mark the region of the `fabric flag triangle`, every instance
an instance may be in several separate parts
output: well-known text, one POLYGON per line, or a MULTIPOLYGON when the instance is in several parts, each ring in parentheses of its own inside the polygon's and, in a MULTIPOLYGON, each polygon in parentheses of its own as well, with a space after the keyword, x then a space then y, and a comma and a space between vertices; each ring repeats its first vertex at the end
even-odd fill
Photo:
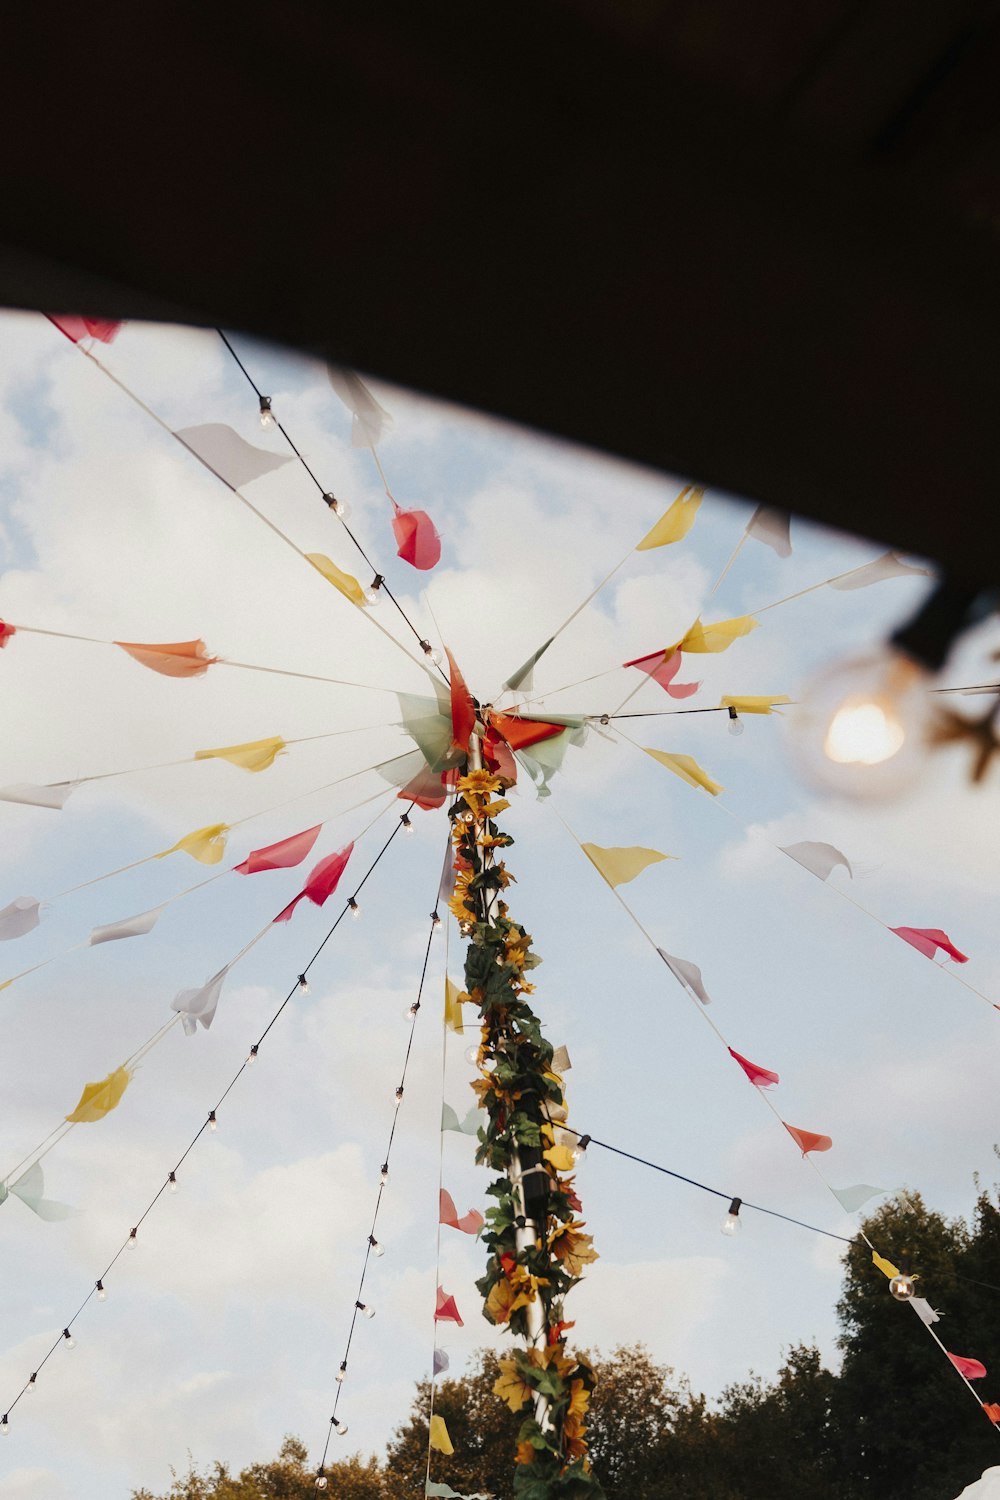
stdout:
POLYGON ((872 1254, 873 1264, 890 1280, 900 1276, 901 1272, 897 1266, 885 1257, 873 1249, 872 1254))
POLYGON ((230 488, 235 489, 287 464, 296 461, 293 455, 278 454, 248 443, 232 428, 225 424, 206 424, 178 430, 174 434, 202 463, 226 483, 230 488))
POLYGON ((836 867, 841 866, 847 870, 849 876, 853 879, 853 870, 846 856, 833 845, 822 842, 805 841, 786 846, 778 846, 787 856, 812 873, 821 880, 825 881, 836 867))
POLYGON ((335 892, 353 851, 353 841, 343 849, 323 859, 312 870, 303 889, 273 920, 278 923, 290 920, 300 900, 307 899, 319 907, 335 892))
POLYGON ((765 544, 781 558, 786 558, 792 554, 792 547, 790 537, 790 518, 786 513, 760 505, 753 514, 746 528, 746 535, 765 544))
POLYGON ((858 1210, 867 1202, 873 1198, 884 1194, 886 1190, 869 1184, 856 1184, 840 1189, 830 1188, 834 1195, 838 1200, 846 1213, 852 1213, 858 1210))
POLYGON ((839 591, 849 591, 868 586, 894 577, 915 575, 924 576, 931 576, 931 570, 927 568, 908 564, 895 551, 890 551, 867 565, 862 566, 835 580, 831 580, 829 586, 839 591))
POLYGON ((725 709, 732 708, 742 714, 769 714, 776 710, 777 706, 790 703, 789 695, 724 695, 720 701, 719 707, 725 709))
POLYGON ((352 413, 352 446, 375 448, 382 437, 393 425, 393 417, 377 400, 365 383, 356 373, 343 367, 328 365, 327 372, 330 385, 344 405, 352 413))
POLYGON ((499 731, 490 724, 483 739, 483 757, 485 766, 490 770, 506 778, 514 784, 517 780, 517 763, 509 744, 499 731))
POLYGON ((560 1075, 572 1069, 572 1065, 566 1045, 561 1045, 554 1049, 551 1064, 552 1071, 560 1075))
POLYGON ((748 1078, 755 1086, 763 1088, 778 1084, 780 1080, 778 1074, 757 1065, 744 1057, 730 1047, 728 1050, 730 1054, 743 1070, 748 1078))
POLYGON ((16 627, 7 623, 0 619, 0 649, 4 649, 17 632, 16 627))
POLYGON ((363 608, 366 603, 364 590, 356 577, 342 570, 325 554, 306 553, 306 560, 330 583, 355 605, 363 608))
POLYGON ((800 1147, 803 1155, 813 1151, 820 1152, 829 1150, 832 1146, 832 1139, 828 1136, 812 1132, 792 1126, 783 1121, 785 1128, 800 1147))
POLYGON ((702 683, 675 683, 674 679, 682 663, 682 653, 677 647, 669 650, 660 651, 623 663, 624 668, 634 667, 644 672, 673 698, 683 699, 697 692, 702 683))
POLYGON ((440 1188, 440 1223, 448 1227, 452 1227, 464 1233, 475 1235, 483 1228, 484 1222, 483 1214, 472 1208, 462 1217, 458 1216, 456 1207, 451 1196, 445 1189, 440 1188))
POLYGON ((588 858, 610 886, 614 887, 632 881, 649 866, 675 857, 642 846, 614 847, 605 848, 589 843, 583 843, 581 847, 588 858))
POLYGON ((0 940, 9 940, 21 937, 38 926, 40 921, 40 902, 35 898, 20 896, 0 911, 0 940))
POLYGON ((551 637, 517 669, 504 683, 504 687, 512 691, 522 687, 531 692, 533 685, 533 671, 538 662, 552 644, 555 637, 551 637))
POLYGON ((973 1358, 963 1357, 946 1351, 949 1359, 958 1371, 968 1380, 984 1378, 987 1373, 986 1367, 979 1361, 973 1358))
POLYGON ((692 962, 671 955, 661 948, 657 948, 658 953, 682 986, 695 996, 704 1005, 711 1003, 710 997, 704 986, 700 968, 692 962))
POLYGON ((686 537, 693 525, 704 495, 704 488, 686 485, 654 526, 637 545, 635 550, 648 550, 675 543, 686 537))
POLYGON ((958 963, 968 962, 968 956, 962 953, 952 942, 946 933, 939 929, 920 929, 909 927, 892 927, 891 931, 929 958, 933 959, 937 950, 941 950, 958 963))
POLYGON ((448 1355, 444 1349, 440 1348, 435 1348, 433 1352, 433 1374, 435 1377, 439 1374, 446 1372, 450 1367, 450 1361, 448 1355))
POLYGON ((642 746, 645 753, 678 776, 692 787, 704 789, 715 797, 724 790, 723 786, 712 779, 698 764, 693 758, 687 755, 669 753, 642 746))
POLYGON ((420 764, 416 773, 397 793, 397 798, 413 803, 423 810, 433 810, 442 806, 447 796, 447 792, 442 773, 433 771, 424 764, 420 764))
POLYGON ((252 772, 259 772, 269 768, 273 764, 276 757, 286 749, 286 742, 278 735, 256 741, 213 749, 197 750, 193 760, 198 761, 214 758, 222 759, 237 767, 252 772))
POLYGON ((448 1456, 453 1454, 454 1450, 444 1418, 436 1414, 431 1417, 430 1423, 429 1442, 431 1448, 448 1456))
POLYGON ((10 1193, 16 1196, 42 1220, 48 1222, 63 1221, 78 1214, 78 1210, 56 1200, 48 1199, 44 1196, 44 1179, 41 1165, 37 1161, 10 1185, 10 1193))
POLYGON ((294 867, 301 863, 311 851, 322 828, 321 824, 268 846, 252 851, 244 861, 233 868, 233 872, 247 875, 264 871, 294 867))
POLYGON ((509 747, 514 750, 524 749, 561 734, 565 726, 556 723, 522 718, 492 711, 489 716, 489 725, 496 730, 509 747))
POLYGON ((118 940, 146 934, 152 930, 158 920, 164 907, 160 906, 144 913, 112 923, 94 927, 88 939, 88 945, 95 946, 105 942, 118 940))
POLYGON ((112 642, 123 650, 138 663, 162 675, 178 678, 186 678, 200 676, 207 672, 209 666, 218 662, 220 658, 208 655, 204 640, 198 639, 189 641, 162 644, 134 643, 119 641, 112 642))
POLYGON ((59 315, 45 314, 48 318, 67 338, 76 344, 89 337, 106 344, 111 344, 124 324, 124 320, 111 320, 72 315, 59 315))
POLYGON ((228 964, 201 987, 180 991, 171 1004, 171 1008, 181 1015, 182 1025, 186 1035, 192 1035, 196 1032, 198 1022, 206 1030, 210 1028, 216 1012, 223 984, 229 970, 228 964))
POLYGON ((461 1122, 455 1109, 445 1102, 442 1106, 442 1119, 441 1126, 442 1132, 451 1131, 477 1137, 480 1126, 480 1112, 476 1105, 472 1107, 461 1122))
POLYGON ((460 1326, 464 1326, 464 1322, 459 1313, 454 1297, 445 1293, 442 1287, 438 1285, 436 1307, 434 1316, 436 1321, 450 1321, 456 1323, 460 1326))
POLYGON ((726 650, 735 640, 748 634, 758 626, 759 622, 750 616, 743 616, 706 625, 699 619, 671 650, 679 649, 683 652, 696 653, 718 653, 726 650))
POLYGON ((220 822, 191 832, 169 848, 156 854, 153 858, 163 858, 174 852, 185 852, 201 863, 211 865, 220 862, 224 854, 226 836, 229 831, 228 825, 220 822))
POLYGON ((446 1026, 454 1032, 461 1034, 463 1030, 463 1021, 460 997, 462 992, 446 974, 445 983, 444 1018, 446 1026))
POLYGON ((69 796, 83 783, 79 781, 69 781, 61 783, 44 785, 19 783, 0 788, 0 800, 18 804, 31 805, 56 810, 62 810, 69 796))
MULTIPOLYGON (((444 684, 435 683, 435 698, 412 694, 397 694, 404 729, 417 745, 428 767, 435 771, 442 771, 457 763, 458 753, 452 749, 452 726, 450 694, 444 684)), ((461 753, 463 760, 466 753, 464 749, 461 753)))
POLYGON ((423 510, 403 510, 393 502, 395 508, 391 523, 397 546, 397 555, 417 569, 423 571, 432 569, 441 558, 441 539, 430 516, 423 510))
POLYGON ((929 1327, 940 1320, 940 1315, 924 1297, 912 1297, 909 1302, 920 1319, 929 1327))
POLYGON ((93 1123, 102 1119, 118 1105, 130 1081, 131 1074, 123 1065, 113 1071, 103 1080, 85 1085, 78 1103, 73 1111, 64 1118, 70 1123, 93 1123))
MULTIPOLYGON (((996 1403, 983 1403, 983 1408, 984 1412, 995 1425, 1000 1424, 1000 1404, 996 1403)), ((967 1495, 970 1493, 967 1489, 962 1495, 967 1495)), ((960 1495, 959 1500, 963 1500, 960 1495)))
POLYGON ((449 666, 450 686, 450 697, 452 728, 451 749, 466 751, 476 723, 476 711, 471 694, 450 650, 446 647, 446 654, 449 666))

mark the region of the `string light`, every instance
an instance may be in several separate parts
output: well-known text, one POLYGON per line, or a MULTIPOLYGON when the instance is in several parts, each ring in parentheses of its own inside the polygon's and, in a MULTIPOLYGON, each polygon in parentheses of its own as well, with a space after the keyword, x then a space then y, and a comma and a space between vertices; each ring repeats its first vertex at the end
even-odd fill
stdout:
POLYGON ((211 1109, 208 1114, 208 1123, 210 1131, 216 1132, 218 1128, 218 1123, 215 1109, 211 1109))
POLYGON ((173 1194, 177 1192, 178 1188, 178 1183, 176 1173, 173 1169, 168 1174, 168 1191, 173 1194))
POLYGON ((384 576, 376 572, 371 584, 364 591, 364 597, 367 604, 374 605, 378 602, 381 597, 380 591, 385 581, 384 576))
POLYGON ((734 1197, 731 1201, 728 1212, 721 1226, 722 1233, 728 1236, 734 1236, 742 1229, 742 1222, 739 1216, 742 1200, 738 1197, 734 1197))
POLYGON ((407 1018, 414 1021, 420 1008, 420 1004, 418 1001, 414 1001, 409 1006, 406 1013, 407 1018))
POLYGON ((388 1163, 384 1162, 380 1170, 379 1179, 381 1185, 385 1186, 390 1182, 390 1177, 388 1163))
POLYGON ((328 1486, 328 1479, 321 1469, 317 1474, 315 1480, 315 1488, 319 1490, 326 1490, 328 1486))
POLYGON ((69 1328, 67 1327, 63 1329, 63 1338, 65 1346, 69 1351, 76 1347, 76 1342, 69 1328))
POLYGON ((134 1248, 137 1242, 138 1227, 132 1227, 129 1232, 129 1237, 126 1243, 130 1248, 134 1248))
POLYGON ((0 1419, 0 1435, 9 1435, 9 1421, 8 1414, 4 1413, 0 1419))
POLYGON ((324 492, 323 499, 332 512, 343 520, 349 513, 346 503, 337 497, 331 492, 324 492))
POLYGON ((270 397, 261 395, 259 399, 259 418, 261 427, 267 429, 274 426, 276 420, 272 408, 272 401, 270 397))
POLYGON ((894 1298, 901 1301, 909 1301, 915 1294, 915 1285, 913 1277, 905 1272, 889 1280, 889 1291, 894 1298))
POLYGON ((359 904, 354 896, 349 898, 347 903, 352 919, 356 920, 360 919, 361 911, 359 904))
POLYGON ((335 1377, 337 1383, 342 1385, 346 1378, 347 1368, 347 1362, 345 1358, 341 1363, 335 1377))
POLYGON ((96 1293, 98 1301, 103 1302, 107 1300, 107 1292, 104 1286, 103 1280, 98 1279, 96 1283, 96 1293))
POLYGON ((302 973, 298 975, 298 986, 302 994, 306 995, 310 994, 310 987, 306 975, 302 973))
POLYGON ((466 937, 470 935, 472 931, 472 925, 469 921, 461 920, 459 922, 459 931, 461 936, 466 937))
POLYGON ((371 1319, 375 1316, 375 1309, 370 1305, 357 1300, 355 1305, 357 1310, 363 1314, 366 1318, 371 1319))
POLYGON ((432 926, 435 930, 441 926, 441 918, 436 908, 435 910, 430 913, 432 926))
POLYGON ((342 1420, 334 1424, 334 1429, 339 1436, 343 1436, 347 1434, 348 1430, 348 1424, 342 1420))
POLYGON ((397 1104, 403 1101, 404 1089, 402 1083, 395 1089, 395 1097, 397 1104))
POLYGON ((471 1046, 465 1050, 464 1056, 467 1062, 473 1065, 479 1065, 480 1048, 477 1046, 471 1046))
POLYGON ((412 834, 414 831, 414 825, 407 812, 401 815, 400 821, 404 834, 412 834))
POLYGON ((34 1391, 37 1379, 37 1372, 31 1372, 28 1382, 25 1388, 25 1395, 32 1394, 34 1391))
POLYGON ((368 1240, 371 1252, 375 1257, 383 1257, 385 1252, 384 1248, 374 1236, 370 1234, 368 1240))
POLYGON ((440 651, 433 647, 429 641, 425 639, 421 639, 418 643, 425 656, 435 665, 440 665, 442 659, 442 655, 440 651))
POLYGON ((739 736, 744 732, 745 726, 743 722, 739 717, 736 708, 731 705, 728 708, 728 714, 729 718, 728 731, 732 736, 739 736))
POLYGON ((579 1137, 572 1151, 575 1164, 580 1165, 586 1158, 586 1152, 591 1140, 589 1135, 584 1134, 579 1137))
POLYGON ((251 1047, 246 1060, 246 1066, 252 1066, 255 1062, 258 1055, 258 1044, 254 1043, 251 1047))

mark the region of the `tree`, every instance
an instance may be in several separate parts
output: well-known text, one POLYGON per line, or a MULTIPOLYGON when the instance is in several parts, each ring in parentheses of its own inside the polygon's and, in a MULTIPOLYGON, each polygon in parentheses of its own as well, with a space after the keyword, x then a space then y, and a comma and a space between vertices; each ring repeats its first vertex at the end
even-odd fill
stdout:
MULTIPOLYGON (((170 1490, 158 1497, 145 1489, 132 1492, 132 1500, 316 1500, 315 1467, 309 1461, 306 1447, 296 1437, 286 1436, 276 1461, 251 1465, 234 1478, 226 1465, 216 1461, 203 1473, 199 1473, 190 1457, 188 1473, 182 1477, 175 1474, 170 1490)), ((381 1468, 373 1457, 366 1464, 356 1455, 347 1460, 328 1466, 329 1492, 340 1500, 384 1500, 383 1475, 381 1468)))

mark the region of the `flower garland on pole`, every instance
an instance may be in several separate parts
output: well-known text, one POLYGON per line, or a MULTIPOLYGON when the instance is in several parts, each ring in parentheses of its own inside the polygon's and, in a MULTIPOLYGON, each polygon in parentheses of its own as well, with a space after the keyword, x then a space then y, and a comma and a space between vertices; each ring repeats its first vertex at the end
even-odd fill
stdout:
POLYGON ((467 774, 458 779, 452 815, 456 879, 450 906, 468 943, 462 1001, 477 1006, 482 1025, 477 1061, 481 1077, 471 1084, 489 1120, 479 1133, 478 1161, 501 1173, 487 1190, 497 1203, 487 1211, 483 1240, 490 1253, 486 1273, 479 1281, 485 1319, 527 1339, 527 1347, 501 1359, 495 1391, 514 1413, 526 1412, 518 1437, 513 1491, 518 1500, 603 1500, 604 1492, 589 1465, 584 1425, 596 1379, 590 1364, 566 1350, 564 1298, 597 1255, 578 1215, 582 1211, 571 1173, 576 1160, 572 1148, 557 1141, 557 1129, 566 1116, 562 1079, 553 1067, 553 1049, 527 999, 534 989, 526 976, 541 960, 532 952, 530 935, 510 917, 502 895, 513 879, 496 853, 514 843, 494 820, 510 804, 499 794, 513 781, 482 768, 479 741, 473 734, 467 774))

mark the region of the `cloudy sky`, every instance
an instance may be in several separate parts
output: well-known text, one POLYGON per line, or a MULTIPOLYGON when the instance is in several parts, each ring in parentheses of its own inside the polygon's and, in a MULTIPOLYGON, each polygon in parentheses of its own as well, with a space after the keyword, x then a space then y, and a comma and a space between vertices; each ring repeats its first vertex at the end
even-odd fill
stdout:
MULTIPOLYGON (((196 750, 270 736, 309 740, 256 776, 221 762, 183 764, 82 784, 61 812, 2 804, 0 908, 21 895, 46 901, 39 929, 1 947, 0 981, 53 956, 55 961, 2 991, 5 1078, 0 1175, 8 1174, 73 1108, 84 1082, 104 1077, 170 1019, 170 1000, 225 965, 300 888, 303 869, 217 880, 171 903, 149 936, 71 952, 95 926, 144 912, 214 873, 179 853, 63 896, 59 893, 163 849, 205 823, 235 823, 222 871, 259 846, 324 821, 314 859, 361 835, 341 895, 354 888, 401 810, 371 766, 406 749, 395 692, 420 692, 427 678, 39 315, 4 315, 0 338, 0 618, 108 641, 204 640, 224 659, 364 683, 357 689, 218 666, 191 682, 151 674, 113 647, 18 634, 1 655, 0 783, 59 781, 188 760, 196 750)), ((718 806, 624 742, 595 735, 569 752, 548 804, 525 785, 511 797, 513 908, 544 959, 536 998, 550 1038, 569 1046, 571 1123, 718 1188, 847 1235, 853 1228, 571 839, 651 846, 674 856, 622 891, 658 944, 701 965, 717 1024, 738 1050, 782 1076, 774 1101, 786 1121, 834 1137, 821 1165, 833 1183, 916 1187, 947 1213, 970 1209, 974 1174, 994 1180, 995 1011, 835 893, 838 885, 886 924, 944 928, 972 959, 961 974, 986 996, 1000 995, 996 942, 995 788, 968 789, 960 752, 941 754, 906 800, 859 808, 823 797, 798 779, 787 753, 795 712, 728 733, 725 715, 635 719, 626 727, 639 744, 694 755, 726 789, 718 806), (854 864, 824 886, 773 848, 803 838, 836 843, 854 864)), ((362 920, 343 924, 226 1103, 108 1281, 108 1301, 91 1302, 11 1419, 0 1466, 2 1500, 96 1500, 169 1483, 169 1465, 267 1458, 291 1430, 317 1452, 325 1437, 385 1151, 447 830, 443 814, 420 814, 414 838, 397 838, 364 889, 362 920)), ((377 390, 396 421, 380 452, 396 498, 430 510, 444 539, 441 565, 420 576, 395 557, 387 498, 320 366, 241 340, 238 348, 323 483, 350 503, 350 524, 423 634, 448 643, 481 700, 557 627, 665 509, 681 483, 386 388, 377 390)), ((752 1369, 770 1377, 793 1342, 814 1339, 835 1360, 838 1245, 757 1215, 734 1241, 718 1234, 726 1204, 592 1148, 578 1183, 601 1259, 572 1298, 581 1347, 639 1341, 711 1397, 752 1369)), ((339 898, 268 933, 229 976, 213 1029, 187 1039, 176 1026, 144 1060, 117 1111, 74 1129, 43 1160, 47 1193, 80 1213, 46 1224, 13 1197, 2 1205, 0 1408, 7 1407, 165 1178, 328 929, 339 898)), ((453 1369, 494 1333, 477 1312, 478 1244, 445 1228, 436 1267, 438 1167, 461 1212, 485 1202, 470 1139, 437 1131, 443 1093, 463 1114, 471 1099, 464 1040, 441 1035, 443 971, 461 969, 454 924, 435 937, 378 1230, 387 1254, 372 1264, 364 1292, 377 1314, 358 1328, 340 1410, 350 1429, 332 1453, 382 1451, 432 1360, 435 1274, 456 1299, 466 1326, 441 1325, 453 1369)), ((637 677, 612 667, 676 640, 704 606, 707 620, 751 611, 877 556, 881 548, 795 522, 790 560, 749 541, 709 606, 706 601, 750 514, 749 505, 711 493, 684 544, 635 556, 550 650, 535 679, 551 711, 614 711, 637 677)), ((797 693, 822 666, 874 646, 927 589, 918 577, 849 593, 821 590, 762 615, 761 628, 723 655, 697 660, 701 706, 726 693, 797 693)), ((173 428, 226 421, 251 442, 283 452, 217 335, 131 324, 99 358, 173 428)), ((347 538, 294 463, 248 485, 247 496, 305 551, 323 552, 367 581, 347 538)), ((949 678, 982 673, 987 639, 974 637, 949 678)), ((672 703, 648 683, 629 707, 652 712, 672 703)), ((377 618, 394 633, 399 620, 384 601, 377 618)))

